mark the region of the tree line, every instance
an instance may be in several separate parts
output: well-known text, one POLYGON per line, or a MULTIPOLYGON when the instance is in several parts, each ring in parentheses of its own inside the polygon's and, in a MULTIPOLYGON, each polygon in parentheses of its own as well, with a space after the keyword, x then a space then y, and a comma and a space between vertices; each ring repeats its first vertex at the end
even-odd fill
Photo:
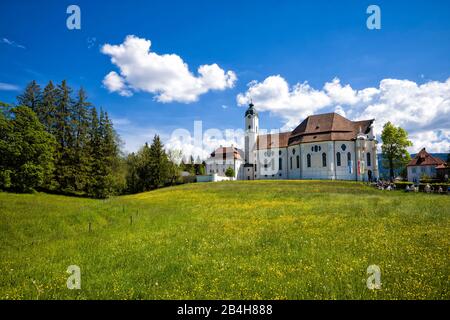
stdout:
POLYGON ((166 153, 159 137, 155 136, 151 145, 146 144, 137 152, 124 156, 120 149, 121 141, 107 112, 94 106, 88 101, 86 92, 81 87, 75 95, 65 80, 55 86, 51 80, 42 90, 36 80, 29 83, 23 93, 17 97, 17 103, 12 106, 0 102, 0 189, 17 192, 30 192, 34 190, 102 198, 117 194, 141 192, 180 182, 180 172, 184 165, 178 165, 173 152, 166 153))

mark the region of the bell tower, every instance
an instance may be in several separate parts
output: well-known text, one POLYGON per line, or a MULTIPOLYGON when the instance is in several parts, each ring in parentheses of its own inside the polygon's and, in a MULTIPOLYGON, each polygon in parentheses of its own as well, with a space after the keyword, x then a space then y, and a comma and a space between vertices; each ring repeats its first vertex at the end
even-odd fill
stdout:
POLYGON ((256 111, 252 102, 250 102, 249 106, 245 113, 245 151, 244 178, 247 180, 254 180, 256 171, 256 158, 257 142, 259 122, 258 114, 256 111))

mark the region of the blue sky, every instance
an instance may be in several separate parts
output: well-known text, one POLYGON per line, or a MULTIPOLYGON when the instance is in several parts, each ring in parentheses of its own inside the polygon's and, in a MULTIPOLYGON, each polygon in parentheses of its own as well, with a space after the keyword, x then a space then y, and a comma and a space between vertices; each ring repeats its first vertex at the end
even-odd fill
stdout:
MULTIPOLYGON (((449 88, 447 80, 450 76, 450 1, 150 1, 73 1, 50 1, 1 1, 0 6, 0 101, 12 102, 29 81, 34 79, 44 86, 50 79, 59 82, 65 78, 73 88, 84 87, 94 105, 105 108, 115 120, 117 129, 125 141, 127 150, 133 150, 157 132, 167 140, 173 129, 180 128, 193 129, 193 120, 203 120, 203 128, 242 128, 244 107, 238 106, 237 95, 252 96, 256 106, 260 105, 260 126, 269 129, 291 127, 309 113, 319 113, 338 110, 350 118, 376 117, 385 120, 387 111, 393 108, 392 121, 407 128, 415 142, 414 150, 425 144, 434 151, 444 151, 450 148, 450 123, 441 119, 450 116, 449 88), (100 51, 104 44, 121 45, 129 34, 139 39, 151 41, 151 51, 159 55, 176 54, 186 63, 193 76, 198 77, 198 66, 216 64, 224 71, 232 70, 237 79, 225 88, 208 90, 189 103, 182 101, 161 102, 156 99, 158 93, 138 86, 121 73, 120 66, 111 62, 111 56, 100 51), (110 90, 101 82, 112 70, 125 80, 133 95, 126 97, 110 90), (381 9, 381 30, 369 30, 366 26, 366 7, 376 3, 381 9), (81 8, 81 30, 69 30, 66 26, 66 9, 72 3, 81 8), (288 85, 288 96, 266 97, 271 89, 278 90, 280 82, 288 85), (424 101, 422 111, 417 113, 417 106, 409 110, 409 101, 424 101), (368 87, 379 91, 368 102, 364 98, 368 87), (355 99, 343 99, 345 85, 349 85, 355 99), (310 85, 296 93, 294 86, 306 82, 310 85), (326 83, 332 83, 336 77, 334 91, 323 89, 326 83), (324 95, 318 100, 308 100, 317 93, 324 95), (431 98, 439 96, 439 101, 426 105, 431 98), (280 76, 277 81, 265 81, 270 76, 280 76), (385 79, 395 79, 400 82, 390 82, 385 79), (423 120, 419 125, 415 116, 423 120)), ((141 81, 155 81, 150 75, 143 75, 141 81)), ((140 68, 137 61, 132 67, 140 68)))

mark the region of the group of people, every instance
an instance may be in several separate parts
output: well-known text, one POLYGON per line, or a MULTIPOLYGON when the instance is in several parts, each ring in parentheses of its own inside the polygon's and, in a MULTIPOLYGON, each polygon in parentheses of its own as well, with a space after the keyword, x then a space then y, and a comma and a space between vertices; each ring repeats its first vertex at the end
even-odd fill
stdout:
MULTIPOLYGON (((397 188, 396 184, 390 181, 377 180, 374 184, 379 190, 388 190, 386 191, 396 190, 397 188)), ((444 190, 442 186, 433 187, 433 186, 428 183, 424 186, 423 191, 426 193, 436 193, 440 194, 449 193, 450 195, 450 188, 449 186, 447 190, 444 190)), ((405 192, 419 192, 419 184, 414 184, 410 185, 406 185, 405 190, 405 192)))
MULTIPOLYGON (((434 187, 427 183, 424 188, 424 192, 428 193, 432 193, 436 192, 436 193, 440 194, 444 193, 444 191, 442 187, 443 186, 439 186, 436 190, 434 187)), ((448 193, 448 190, 447 191, 448 193)))
POLYGON ((376 186, 379 190, 385 190, 389 191, 397 189, 395 184, 388 181, 378 180, 377 179, 376 186))

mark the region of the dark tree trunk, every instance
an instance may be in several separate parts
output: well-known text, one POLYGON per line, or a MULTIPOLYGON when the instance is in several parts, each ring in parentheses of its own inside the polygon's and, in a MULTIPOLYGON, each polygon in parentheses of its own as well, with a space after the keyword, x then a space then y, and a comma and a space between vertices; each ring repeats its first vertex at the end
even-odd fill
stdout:
POLYGON ((389 160, 390 177, 391 180, 395 179, 394 178, 394 171, 393 160, 391 157, 389 160))

